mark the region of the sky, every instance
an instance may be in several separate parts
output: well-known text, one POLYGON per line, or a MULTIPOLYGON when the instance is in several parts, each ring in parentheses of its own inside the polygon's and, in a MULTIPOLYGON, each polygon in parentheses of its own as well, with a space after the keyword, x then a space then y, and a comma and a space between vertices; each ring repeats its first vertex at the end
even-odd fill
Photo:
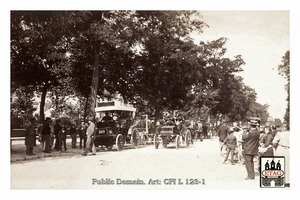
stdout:
POLYGON ((257 102, 263 104, 269 104, 269 116, 283 120, 287 105, 287 93, 284 86, 287 82, 282 76, 278 74, 278 66, 281 62, 282 58, 287 50, 290 50, 290 15, 289 11, 260 11, 256 10, 248 11, 231 10, 215 11, 204 10, 199 12, 203 15, 202 20, 210 27, 204 28, 204 32, 200 34, 193 34, 192 36, 197 44, 201 41, 205 42, 215 40, 224 37, 229 38, 225 46, 227 50, 225 57, 233 59, 235 55, 241 55, 246 64, 242 66, 244 72, 237 74, 244 78, 244 83, 257 91, 257 102))

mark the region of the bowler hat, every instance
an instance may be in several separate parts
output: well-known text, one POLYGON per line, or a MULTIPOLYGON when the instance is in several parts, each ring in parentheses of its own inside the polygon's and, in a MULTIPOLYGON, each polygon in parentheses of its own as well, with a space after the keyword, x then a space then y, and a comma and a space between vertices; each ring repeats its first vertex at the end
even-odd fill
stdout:
POLYGON ((253 119, 251 119, 251 121, 250 119, 248 123, 251 125, 259 125, 258 121, 253 119))

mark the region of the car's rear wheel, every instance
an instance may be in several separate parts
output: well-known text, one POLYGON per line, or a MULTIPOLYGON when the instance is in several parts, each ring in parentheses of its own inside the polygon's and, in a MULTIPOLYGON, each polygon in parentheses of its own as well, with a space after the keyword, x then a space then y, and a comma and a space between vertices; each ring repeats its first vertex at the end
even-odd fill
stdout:
POLYGON ((118 151, 121 151, 123 149, 124 143, 124 138, 122 134, 118 134, 116 138, 116 146, 118 151))
POLYGON ((185 134, 185 141, 186 147, 189 147, 192 139, 191 134, 189 130, 187 130, 185 134))

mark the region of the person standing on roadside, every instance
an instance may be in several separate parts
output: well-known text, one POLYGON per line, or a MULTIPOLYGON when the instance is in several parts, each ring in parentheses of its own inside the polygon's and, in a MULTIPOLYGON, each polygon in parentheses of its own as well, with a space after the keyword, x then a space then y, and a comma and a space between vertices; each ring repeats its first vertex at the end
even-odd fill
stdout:
POLYGON ((197 124, 197 134, 199 137, 201 143, 203 140, 203 130, 201 121, 199 120, 197 124))
POLYGON ((86 148, 86 144, 87 138, 86 132, 88 125, 85 121, 82 121, 78 129, 79 131, 79 135, 80 139, 79 144, 80 149, 82 149, 82 144, 83 142, 83 146, 84 150, 86 148))
POLYGON ((243 132, 242 128, 238 127, 237 122, 233 122, 233 127, 232 128, 234 131, 234 136, 236 136, 238 142, 239 141, 241 140, 241 135, 242 137, 243 132))
POLYGON ((271 127, 271 131, 270 129, 271 134, 273 137, 274 138, 278 131, 276 127, 277 126, 273 124, 269 127, 271 127))
POLYGON ((51 129, 50 127, 51 119, 50 117, 46 117, 46 119, 44 123, 43 122, 43 127, 41 135, 42 135, 42 138, 45 142, 45 150, 42 152, 46 153, 50 153, 50 133, 51 129))
POLYGON ((271 129, 271 127, 265 127, 264 131, 265 135, 262 137, 260 137, 260 146, 263 148, 267 148, 266 152, 262 153, 259 153, 260 156, 274 156, 274 154, 272 146, 273 137, 271 129))
POLYGON ((234 165, 234 158, 235 150, 237 146, 237 139, 235 135, 233 134, 234 132, 234 128, 230 128, 229 130, 229 134, 225 139, 222 145, 222 146, 225 145, 227 146, 227 150, 225 158, 223 163, 224 165, 227 161, 229 156, 229 154, 231 154, 231 158, 230 160, 232 165, 234 165))
POLYGON ((219 142, 220 153, 222 156, 222 152, 223 144, 225 139, 228 135, 229 129, 227 125, 227 122, 224 120, 222 125, 219 128, 218 132, 219 142))
POLYGON ((92 155, 96 155, 96 149, 94 143, 94 139, 95 123, 92 121, 94 121, 93 117, 89 117, 89 122, 88 120, 89 125, 87 129, 87 133, 86 131, 87 138, 86 147, 84 151, 81 155, 86 156, 90 149, 92 149, 92 155))
POLYGON ((211 139, 212 139, 214 131, 214 128, 212 123, 210 123, 208 129, 208 138, 211 139))
POLYGON ((61 119, 57 119, 55 122, 54 129, 55 142, 54 149, 58 151, 62 150, 61 149, 61 143, 58 135, 62 128, 61 125, 61 119))
POLYGON ((37 146, 36 145, 36 136, 34 124, 35 124, 35 118, 31 118, 25 130, 25 139, 26 151, 26 155, 30 155, 28 156, 34 155, 33 152, 33 147, 37 146))
POLYGON ((248 176, 244 179, 247 180, 254 180, 255 178, 254 166, 254 162, 253 160, 256 155, 258 155, 259 140, 260 134, 257 127, 259 126, 259 124, 257 120, 250 120, 249 125, 250 123, 250 128, 249 132, 248 132, 242 136, 243 143, 244 149, 243 154, 245 161, 245 165, 247 173, 248 176))
POLYGON ((77 135, 76 128, 74 124, 75 123, 70 123, 70 133, 72 140, 71 144, 72 142, 72 148, 77 148, 76 144, 77 142, 77 135))
POLYGON ((260 157, 263 156, 273 157, 274 156, 274 152, 272 144, 273 138, 272 134, 271 129, 270 127, 265 127, 265 136, 260 139, 260 147, 264 150, 258 153, 258 166, 259 170, 261 166, 260 160, 260 157))
POLYGON ((40 143, 40 150, 43 151, 44 151, 45 147, 44 149, 44 142, 42 138, 42 135, 41 135, 43 127, 43 123, 38 122, 36 133, 37 134, 39 139, 38 140, 40 143))
POLYGON ((67 134, 66 132, 66 128, 64 127, 62 127, 58 134, 58 136, 60 143, 60 148, 62 153, 62 146, 64 146, 64 152, 67 152, 66 141, 67 134))

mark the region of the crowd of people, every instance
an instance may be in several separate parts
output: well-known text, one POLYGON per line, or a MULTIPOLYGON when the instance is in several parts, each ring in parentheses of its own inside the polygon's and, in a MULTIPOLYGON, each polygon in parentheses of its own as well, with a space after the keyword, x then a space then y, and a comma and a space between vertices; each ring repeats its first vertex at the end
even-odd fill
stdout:
POLYGON ((95 126, 93 118, 89 118, 87 122, 83 121, 77 126, 74 122, 68 122, 62 124, 62 119, 57 119, 53 120, 47 116, 43 123, 39 123, 35 118, 31 118, 25 130, 25 137, 26 155, 34 155, 33 151, 33 147, 37 146, 36 142, 36 138, 38 135, 38 140, 40 144, 39 148, 42 152, 46 153, 50 153, 53 151, 67 152, 67 146, 66 141, 69 134, 71 138, 71 148, 78 148, 77 143, 77 135, 79 135, 79 148, 84 150, 83 155, 91 149, 94 155, 95 153, 95 147, 91 146, 91 141, 94 131, 94 126, 95 126))
POLYGON ((271 157, 276 155, 276 150, 278 146, 280 139, 276 125, 271 125, 270 123, 266 123, 264 127, 260 125, 260 120, 254 119, 250 119, 247 126, 238 127, 238 123, 234 122, 232 127, 228 126, 227 122, 224 120, 218 130, 219 144, 221 155, 225 157, 223 162, 225 165, 229 159, 232 165, 238 162, 245 165, 247 174, 246 180, 251 180, 255 179, 254 159, 256 159, 258 163, 258 168, 260 171, 260 156, 269 156, 271 157))
MULTIPOLYGON (((71 148, 77 148, 77 135, 79 135, 79 148, 85 150, 81 155, 86 155, 88 151, 92 151, 92 154, 95 154, 95 147, 93 143, 94 131, 99 122, 104 123, 108 123, 116 120, 113 118, 116 116, 110 116, 106 113, 100 121, 97 117, 94 122, 93 118, 89 118, 87 122, 81 121, 81 123, 76 126, 76 123, 70 121, 66 122, 59 118, 57 119, 52 119, 48 117, 41 123, 33 118, 30 121, 26 129, 26 140, 25 145, 28 146, 28 151, 26 151, 26 155, 34 155, 32 151, 33 147, 37 145, 35 139, 38 135, 39 146, 40 150, 45 153, 51 153, 51 151, 56 151, 67 152, 67 147, 66 143, 67 135, 70 135, 71 139, 71 148)), ((206 138, 211 138, 214 132, 216 132, 214 127, 210 124, 208 125, 200 121, 185 121, 182 117, 178 117, 171 118, 166 118, 165 120, 157 122, 156 126, 152 123, 150 123, 150 128, 153 124, 158 130, 161 126, 168 125, 172 125, 176 126, 176 130, 180 132, 188 128, 191 130, 192 136, 192 141, 198 139, 201 141, 206 138)))
MULTIPOLYGON (((266 125, 261 127, 260 120, 254 119, 249 120, 247 126, 239 126, 237 122, 233 122, 232 126, 229 126, 225 120, 220 126, 214 127, 211 123, 207 126, 200 121, 193 123, 185 121, 181 118, 175 118, 173 119, 167 119, 163 122, 163 125, 175 125, 179 131, 187 128, 191 129, 194 134, 194 139, 199 138, 201 142, 205 138, 211 138, 216 131, 219 141, 220 154, 225 157, 223 163, 226 164, 229 160, 232 165, 236 163, 244 164, 246 168, 247 174, 246 180, 252 180, 255 178, 254 167, 254 159, 257 159, 258 163, 258 168, 260 168, 260 156, 275 156, 280 139, 277 128, 275 125, 268 123, 264 124, 266 125)), ((35 124, 36 122, 35 118, 30 119, 25 131, 25 135, 26 155, 33 156, 33 147, 36 146, 36 135, 39 135, 40 149, 42 152, 49 153, 54 150, 57 151, 67 151, 66 139, 68 130, 72 140, 71 147, 73 148, 77 148, 77 135, 79 132, 79 148, 84 150, 82 155, 86 155, 91 151, 93 156, 96 154, 96 150, 93 140, 94 138, 95 124, 100 120, 89 118, 87 122, 82 121, 76 128, 75 123, 61 124, 61 119, 56 119, 53 124, 51 118, 47 117, 44 122, 35 124)), ((110 121, 114 119, 106 114, 101 121, 110 121)), ((157 125, 158 129, 161 126, 160 121, 157 125)))

